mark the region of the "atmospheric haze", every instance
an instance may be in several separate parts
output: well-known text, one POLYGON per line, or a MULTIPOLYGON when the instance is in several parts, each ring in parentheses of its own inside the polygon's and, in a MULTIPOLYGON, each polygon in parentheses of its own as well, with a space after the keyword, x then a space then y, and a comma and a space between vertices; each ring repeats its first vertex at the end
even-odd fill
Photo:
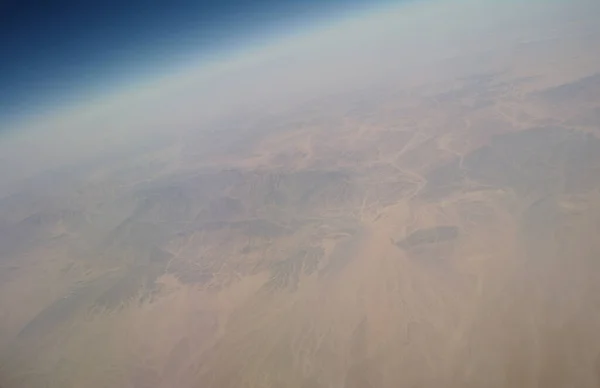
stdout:
POLYGON ((82 96, 81 102, 47 114, 13 122, 0 136, 0 387, 15 387, 232 387, 349 388, 412 387, 596 387, 600 384, 600 24, 600 4, 593 0, 556 1, 430 0, 373 8, 219 57, 211 62, 181 64, 177 70, 103 96, 82 96))

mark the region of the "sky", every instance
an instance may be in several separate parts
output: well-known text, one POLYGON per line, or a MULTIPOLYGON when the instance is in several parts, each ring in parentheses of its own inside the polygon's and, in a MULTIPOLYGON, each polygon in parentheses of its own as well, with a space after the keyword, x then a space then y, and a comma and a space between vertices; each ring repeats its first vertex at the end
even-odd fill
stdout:
POLYGON ((240 49, 247 45, 259 45, 286 33, 308 29, 313 25, 327 22, 373 4, 365 0, 231 0, 197 1, 182 0, 168 1, 144 0, 119 1, 75 0, 5 0, 0 3, 0 110, 0 120, 25 115, 37 110, 64 105, 85 95, 121 88, 142 79, 173 71, 178 65, 192 59, 198 61, 240 49))
POLYGON ((328 95, 348 96, 384 88, 397 90, 451 80, 481 72, 502 72, 519 67, 547 71, 537 65, 549 62, 543 55, 527 56, 527 63, 519 64, 514 50, 520 43, 570 35, 583 27, 565 21, 584 11, 588 28, 597 28, 596 20, 585 3, 596 4, 594 0, 527 0, 404 0, 370 3, 359 0, 293 3, 260 1, 235 3, 231 0, 212 5, 200 2, 185 6, 167 6, 149 2, 146 8, 134 0, 121 9, 110 1, 101 5, 33 4, 25 0, 10 7, 0 0, 0 59, 0 80, 0 183, 20 179, 46 169, 76 164, 101 154, 132 152, 139 145, 182 134, 222 127, 214 122, 251 113, 265 117, 328 95))

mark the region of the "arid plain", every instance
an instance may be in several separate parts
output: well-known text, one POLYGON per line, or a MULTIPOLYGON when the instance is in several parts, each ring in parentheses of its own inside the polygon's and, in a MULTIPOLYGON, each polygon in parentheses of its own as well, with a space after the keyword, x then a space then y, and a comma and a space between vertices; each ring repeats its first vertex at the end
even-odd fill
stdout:
POLYGON ((0 198, 0 385, 4 387, 248 387, 347 388, 388 387, 597 387, 600 383, 600 59, 597 53, 599 31, 582 29, 573 33, 520 42, 510 47, 510 56, 490 56, 485 50, 441 60, 407 80, 376 82, 354 90, 320 95, 292 103, 220 114, 202 124, 208 131, 175 130, 167 139, 140 145, 135 152, 123 152, 33 174, 0 198))

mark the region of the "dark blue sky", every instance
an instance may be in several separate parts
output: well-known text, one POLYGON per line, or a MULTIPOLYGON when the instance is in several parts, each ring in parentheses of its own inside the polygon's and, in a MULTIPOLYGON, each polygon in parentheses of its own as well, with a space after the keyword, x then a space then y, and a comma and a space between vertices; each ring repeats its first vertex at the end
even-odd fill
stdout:
POLYGON ((58 0, 2 0, 0 4, 0 116, 18 116, 45 105, 61 105, 83 93, 110 88, 115 84, 131 82, 145 74, 164 71, 188 54, 199 55, 263 40, 288 28, 297 28, 316 19, 334 18, 358 7, 368 5, 368 0, 254 0, 250 1, 236 0, 197 1, 181 0, 164 1, 148 0, 58 0))

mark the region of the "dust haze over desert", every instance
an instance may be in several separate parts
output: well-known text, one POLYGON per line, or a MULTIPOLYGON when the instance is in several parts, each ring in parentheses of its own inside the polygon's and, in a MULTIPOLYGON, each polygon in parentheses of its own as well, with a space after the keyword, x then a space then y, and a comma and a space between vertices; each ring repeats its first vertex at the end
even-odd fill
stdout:
POLYGON ((351 388, 408 387, 596 387, 600 385, 600 18, 600 4, 592 0, 554 1, 430 0, 378 7, 214 61, 196 69, 191 62, 180 71, 130 89, 89 100, 25 122, 0 134, 0 387, 237 387, 351 388))

